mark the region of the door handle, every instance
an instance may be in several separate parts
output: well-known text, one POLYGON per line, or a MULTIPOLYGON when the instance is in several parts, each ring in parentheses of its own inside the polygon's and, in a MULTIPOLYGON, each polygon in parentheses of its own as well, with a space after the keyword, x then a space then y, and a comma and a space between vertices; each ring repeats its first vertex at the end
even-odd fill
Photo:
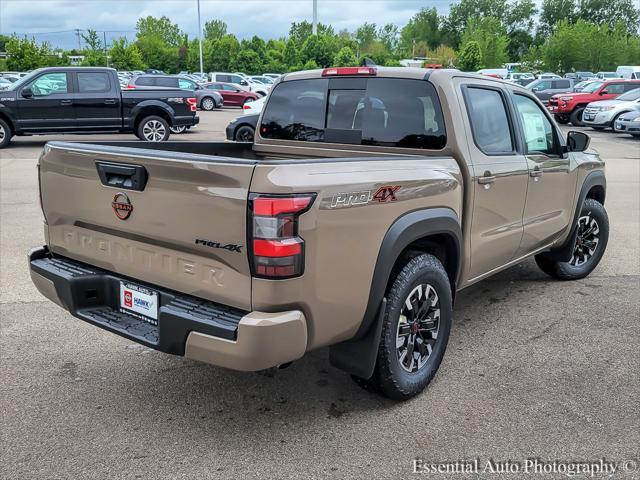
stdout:
POLYGON ((115 104, 116 102, 116 100, 114 99, 106 99, 104 102, 104 104, 115 104))
POLYGON ((479 177, 478 178, 478 183, 483 185, 487 185, 492 183, 496 181, 496 176, 492 175, 490 171, 486 170, 488 171, 485 171, 483 176, 479 177))
POLYGON ((530 177, 534 178, 538 178, 542 176, 543 175, 543 171, 538 167, 536 167, 532 170, 530 170, 530 177))
POLYGON ((63 99, 65 100, 61 100, 60 103, 62 105, 72 105, 72 100, 68 99, 63 99))

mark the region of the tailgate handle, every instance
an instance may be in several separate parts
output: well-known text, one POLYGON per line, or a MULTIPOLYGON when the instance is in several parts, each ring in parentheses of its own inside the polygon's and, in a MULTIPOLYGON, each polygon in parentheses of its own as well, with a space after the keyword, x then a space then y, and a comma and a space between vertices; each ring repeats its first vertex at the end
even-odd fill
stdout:
POLYGON ((146 185, 148 177, 146 169, 142 166, 136 165, 120 164, 96 161, 96 166, 101 181, 103 185, 116 188, 143 191, 146 185))

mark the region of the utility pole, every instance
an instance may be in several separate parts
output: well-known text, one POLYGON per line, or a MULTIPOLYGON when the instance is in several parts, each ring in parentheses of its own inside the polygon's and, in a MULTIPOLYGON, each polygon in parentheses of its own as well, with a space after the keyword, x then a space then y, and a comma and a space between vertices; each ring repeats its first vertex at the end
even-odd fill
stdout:
POLYGON ((198 28, 199 50, 199 60, 200 72, 204 72, 203 65, 202 41, 202 28, 201 23, 200 4, 200 0, 197 0, 198 20, 198 28))
POLYGON ((107 46, 106 35, 106 31, 103 31, 103 39, 104 51, 105 57, 106 67, 109 67, 109 63, 107 46))
POLYGON ((80 29, 75 29, 75 33, 77 37, 78 45, 78 54, 82 53, 81 52, 81 38, 80 29))
POLYGON ((313 0, 313 15, 312 30, 312 34, 315 35, 317 34, 317 0, 313 0))

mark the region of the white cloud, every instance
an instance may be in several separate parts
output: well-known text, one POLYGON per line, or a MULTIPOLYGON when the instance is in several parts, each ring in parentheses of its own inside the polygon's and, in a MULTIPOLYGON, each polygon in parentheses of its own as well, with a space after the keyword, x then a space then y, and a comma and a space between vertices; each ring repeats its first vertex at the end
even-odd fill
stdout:
MULTIPOLYGON (((197 0, 0 0, 0 32, 7 34, 15 32, 33 35, 40 41, 48 41, 54 46, 70 48, 77 44, 76 38, 72 30, 77 28, 113 31, 107 35, 109 39, 123 35, 133 38, 137 19, 148 15, 168 17, 192 37, 197 34, 197 0)), ((225 21, 230 32, 241 38, 247 38, 255 34, 265 38, 276 38, 286 35, 292 22, 312 19, 312 0, 201 0, 202 22, 215 18, 225 21)), ((332 24, 336 30, 346 28, 352 31, 364 22, 371 22, 379 24, 394 23, 401 27, 421 8, 435 6, 441 14, 447 11, 450 0, 318 0, 318 11, 319 21, 332 24)))

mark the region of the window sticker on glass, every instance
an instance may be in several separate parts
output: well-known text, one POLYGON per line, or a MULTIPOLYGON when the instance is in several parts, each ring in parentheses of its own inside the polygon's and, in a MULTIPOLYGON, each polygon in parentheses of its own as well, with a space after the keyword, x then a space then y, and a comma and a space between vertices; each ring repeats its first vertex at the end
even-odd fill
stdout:
POLYGON ((521 112, 523 121, 525 137, 527 142, 528 151, 545 151, 547 148, 547 142, 544 117, 538 113, 521 112))

